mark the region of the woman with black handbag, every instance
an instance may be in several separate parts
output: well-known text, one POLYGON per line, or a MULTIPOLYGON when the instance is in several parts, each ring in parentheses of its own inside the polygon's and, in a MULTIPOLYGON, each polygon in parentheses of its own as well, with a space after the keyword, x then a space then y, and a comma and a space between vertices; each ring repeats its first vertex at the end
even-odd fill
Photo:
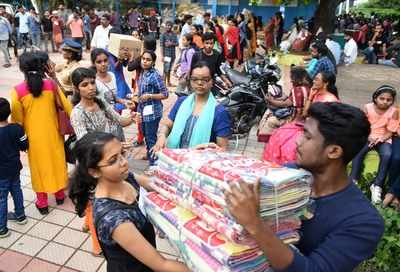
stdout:
POLYGON ((65 159, 64 146, 64 138, 58 129, 60 128, 56 103, 57 97, 59 97, 59 102, 67 117, 70 114, 72 107, 70 103, 59 89, 54 81, 46 78, 46 74, 52 74, 54 68, 50 63, 48 55, 43 52, 29 52, 21 55, 19 59, 20 70, 25 74, 25 80, 16 86, 11 92, 12 110, 11 116, 13 121, 22 125, 25 130, 29 140, 29 147, 28 155, 31 174, 32 186, 37 195, 36 206, 41 214, 48 214, 48 193, 55 194, 56 201, 58 205, 63 204, 65 196, 64 189, 67 184, 67 167, 65 159))

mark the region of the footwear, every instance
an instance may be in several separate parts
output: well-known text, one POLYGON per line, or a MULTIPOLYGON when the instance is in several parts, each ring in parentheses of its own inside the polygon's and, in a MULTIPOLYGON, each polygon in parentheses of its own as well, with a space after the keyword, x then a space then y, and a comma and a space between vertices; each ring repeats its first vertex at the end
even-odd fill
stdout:
POLYGON ((57 205, 61 205, 65 203, 64 202, 65 198, 61 199, 56 199, 56 203, 57 205))
POLYGON ((391 194, 392 193, 387 193, 384 198, 382 205, 383 208, 385 208, 389 206, 393 201, 395 199, 395 195, 391 194))
POLYGON ((4 68, 8 68, 11 67, 11 64, 9 63, 3 65, 4 68))
POLYGON ((140 142, 136 141, 133 143, 133 147, 137 147, 142 146, 144 145, 144 141, 140 142))
POLYGON ((17 217, 15 213, 13 212, 8 212, 7 217, 8 220, 11 221, 12 221, 20 225, 23 225, 27 223, 27 219, 25 215, 21 216, 22 217, 17 217))
POLYGON ((40 208, 40 206, 39 208, 35 202, 36 209, 37 208, 40 213, 40 214, 45 215, 47 215, 49 213, 48 206, 40 208))
POLYGON ((373 184, 370 186, 371 196, 371 200, 373 204, 377 204, 382 202, 381 196, 382 192, 382 188, 373 184))
POLYGON ((11 232, 7 229, 9 228, 4 228, 6 229, 0 230, 0 238, 5 238, 11 235, 11 232))
POLYGON ((83 224, 82 226, 82 230, 81 228, 82 232, 88 233, 89 231, 89 227, 85 224, 83 224))

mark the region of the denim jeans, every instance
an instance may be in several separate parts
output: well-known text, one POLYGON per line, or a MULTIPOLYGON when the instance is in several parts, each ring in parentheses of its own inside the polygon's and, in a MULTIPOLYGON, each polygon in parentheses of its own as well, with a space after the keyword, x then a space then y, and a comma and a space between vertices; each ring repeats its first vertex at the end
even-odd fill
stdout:
POLYGON ((155 160, 151 155, 150 151, 152 147, 156 144, 157 139, 157 135, 159 124, 161 120, 161 118, 157 118, 156 120, 148 122, 143 122, 141 123, 142 127, 142 130, 145 138, 147 153, 147 158, 148 156, 150 166, 156 165, 155 164, 155 160))
POLYGON ((389 192, 395 195, 396 195, 396 197, 400 198, 400 138, 398 135, 397 137, 393 137, 392 148, 392 155, 389 169, 388 174, 389 176, 388 183, 390 187, 389 192))
POLYGON ((31 32, 32 45, 40 49, 41 41, 41 33, 39 32, 31 32))
POLYGON ((23 198, 23 194, 21 188, 20 182, 20 178, 19 174, 13 178, 0 180, 0 231, 7 227, 7 223, 8 203, 7 201, 8 195, 10 192, 14 202, 15 213, 18 218, 25 216, 23 198))
POLYGON ((5 64, 10 64, 10 57, 8 49, 8 44, 9 40, 0 40, 0 49, 3 53, 5 62, 5 64))
POLYGON ((21 49, 21 35, 19 31, 19 27, 17 27, 15 28, 16 36, 16 42, 18 50, 20 47, 21 49))
POLYGON ((368 64, 377 64, 377 55, 375 53, 374 48, 368 47, 365 49, 364 49, 363 53, 364 53, 368 61, 368 64))
POLYGON ((51 46, 52 52, 55 52, 55 47, 52 37, 52 33, 50 32, 46 32, 44 33, 43 34, 43 48, 46 52, 50 52, 48 50, 48 45, 50 42, 51 46))
POLYGON ((22 52, 26 52, 29 47, 30 47, 30 43, 29 34, 27 33, 20 33, 21 44, 21 48, 22 47, 24 51, 22 52))
POLYGON ((388 59, 379 59, 378 62, 378 64, 392 67, 397 68, 398 68, 400 67, 396 65, 393 61, 394 60, 388 59))
POLYGON ((92 34, 90 30, 89 31, 85 31, 85 37, 86 45, 86 49, 89 50, 91 49, 91 44, 92 34))
MULTIPOLYGON (((382 188, 387 174, 388 168, 392 154, 392 145, 388 143, 379 143, 371 149, 375 149, 378 152, 380 159, 379 163, 377 176, 376 176, 374 184, 382 188)), ((367 143, 352 161, 352 170, 350 176, 353 180, 358 180, 360 177, 360 173, 364 159, 367 153, 371 150, 367 143)))
POLYGON ((80 44, 81 46, 82 44, 82 42, 84 38, 82 37, 73 37, 72 40, 80 44))

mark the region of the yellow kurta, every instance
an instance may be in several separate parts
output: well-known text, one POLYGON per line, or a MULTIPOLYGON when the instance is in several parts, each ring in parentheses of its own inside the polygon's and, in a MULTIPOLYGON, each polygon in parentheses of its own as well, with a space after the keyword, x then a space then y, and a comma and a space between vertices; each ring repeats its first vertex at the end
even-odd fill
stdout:
MULTIPOLYGON (((64 138, 59 134, 54 92, 52 89, 53 84, 48 80, 44 80, 42 95, 35 97, 27 90, 27 84, 23 83, 16 87, 11 93, 11 103, 12 111, 11 115, 12 121, 20 124, 24 127, 29 143, 28 155, 31 174, 32 188, 36 192, 54 193, 66 187, 67 181, 67 167, 65 159, 64 146, 64 138), (16 89, 20 90, 17 93, 16 89)), ((72 107, 69 101, 67 100, 62 91, 58 91, 65 111, 70 114, 72 107)))

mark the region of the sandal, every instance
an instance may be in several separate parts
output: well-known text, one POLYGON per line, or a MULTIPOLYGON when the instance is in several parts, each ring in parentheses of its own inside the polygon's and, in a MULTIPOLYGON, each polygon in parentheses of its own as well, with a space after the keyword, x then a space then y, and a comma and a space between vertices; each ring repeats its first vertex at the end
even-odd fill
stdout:
POLYGON ((83 224, 81 229, 82 231, 83 232, 88 233, 89 232, 89 228, 88 225, 84 224, 83 224))

